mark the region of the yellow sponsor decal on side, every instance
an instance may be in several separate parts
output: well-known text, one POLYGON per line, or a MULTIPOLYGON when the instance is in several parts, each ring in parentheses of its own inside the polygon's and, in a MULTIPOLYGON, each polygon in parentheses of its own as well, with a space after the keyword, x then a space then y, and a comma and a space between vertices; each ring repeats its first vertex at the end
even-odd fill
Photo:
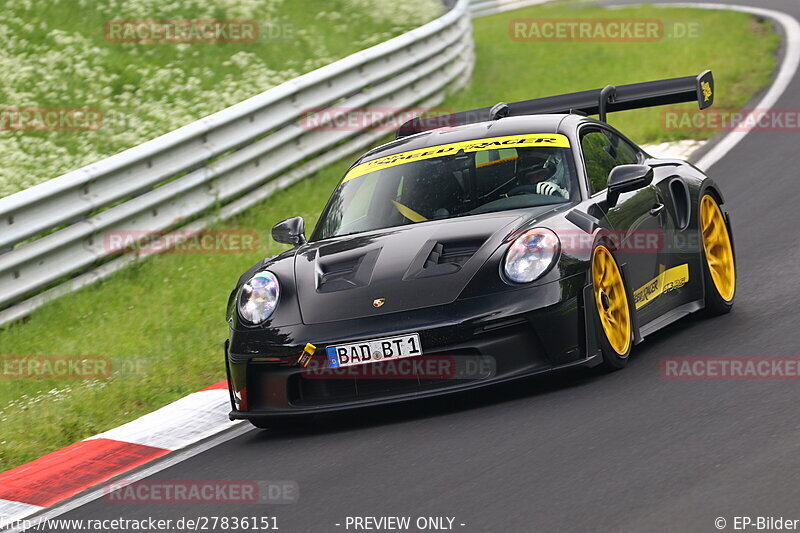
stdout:
POLYGON ((652 301, 660 295, 681 287, 689 282, 689 273, 688 264, 683 264, 664 271, 634 292, 634 302, 637 309, 652 301))
POLYGON ((358 165, 350 170, 342 181, 342 183, 375 171, 407 163, 414 162, 446 155, 453 155, 461 151, 465 153, 476 152, 484 150, 506 148, 522 148, 540 146, 569 148, 569 141, 566 136, 559 134, 525 134, 472 140, 429 147, 400 153, 375 159, 358 165))

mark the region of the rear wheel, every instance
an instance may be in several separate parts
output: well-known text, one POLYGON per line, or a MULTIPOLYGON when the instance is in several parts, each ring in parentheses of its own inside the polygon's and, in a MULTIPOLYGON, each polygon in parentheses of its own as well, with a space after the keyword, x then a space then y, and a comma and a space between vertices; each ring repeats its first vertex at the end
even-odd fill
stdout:
POLYGON ((624 280, 616 261, 610 251, 604 246, 600 245, 595 248, 592 260, 592 274, 595 304, 603 333, 600 337, 601 348, 605 367, 614 370, 623 368, 627 363, 632 345, 632 325, 631 314, 624 280))
POLYGON ((701 197, 700 208, 700 224, 703 246, 703 270, 705 290, 705 303, 707 314, 716 315, 728 313, 732 309, 736 286, 736 278, 735 259, 728 229, 721 211, 717 202, 711 195, 706 194, 701 197))

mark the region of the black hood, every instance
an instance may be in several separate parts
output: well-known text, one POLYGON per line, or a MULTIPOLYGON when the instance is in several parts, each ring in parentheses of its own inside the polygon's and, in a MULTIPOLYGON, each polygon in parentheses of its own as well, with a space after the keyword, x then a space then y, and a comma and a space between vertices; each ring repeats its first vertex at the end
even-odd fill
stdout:
POLYGON ((450 303, 456 299, 475 274, 510 233, 531 217, 532 213, 528 210, 524 213, 496 213, 424 223, 310 243, 299 250, 295 258, 296 285, 303 323, 310 324, 373 316, 450 303))

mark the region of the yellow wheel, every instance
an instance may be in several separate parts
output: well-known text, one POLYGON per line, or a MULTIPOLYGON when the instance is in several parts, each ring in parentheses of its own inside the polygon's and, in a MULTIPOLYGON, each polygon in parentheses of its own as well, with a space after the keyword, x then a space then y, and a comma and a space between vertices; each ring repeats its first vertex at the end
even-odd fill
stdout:
POLYGON ((702 197, 700 205, 700 217, 702 236, 706 265, 711 278, 718 294, 726 302, 732 301, 735 293, 736 281, 735 262, 730 238, 724 217, 715 199, 707 194, 702 197))
POLYGON ((632 336, 631 316, 624 282, 619 268, 610 251, 604 246, 600 245, 595 248, 592 261, 592 273, 595 301, 602 328, 609 346, 614 353, 606 355, 606 361, 618 368, 622 366, 620 360, 626 359, 631 348, 632 336), (613 360, 608 361, 609 357, 613 360))

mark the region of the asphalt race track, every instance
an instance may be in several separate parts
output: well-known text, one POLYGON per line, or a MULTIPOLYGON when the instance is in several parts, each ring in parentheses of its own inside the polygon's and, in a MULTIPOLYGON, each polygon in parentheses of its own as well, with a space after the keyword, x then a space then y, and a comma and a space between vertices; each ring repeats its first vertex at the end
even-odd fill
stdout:
MULTIPOLYGON (((660 359, 668 355, 799 356, 800 249, 797 245, 800 198, 797 133, 752 132, 709 172, 722 186, 733 221, 738 264, 737 302, 732 314, 714 319, 687 318, 639 344, 627 370, 602 377, 580 370, 527 380, 461 397, 323 417, 312 432, 250 431, 155 474, 150 480, 295 480, 301 489, 298 505, 114 505, 101 498, 65 513, 59 518, 172 518, 206 516, 276 516, 280 531, 345 531, 346 516, 412 516, 454 516, 454 531, 629 532, 716 532, 715 519, 723 516, 733 530, 733 516, 800 518, 800 390, 794 381, 670 381, 660 377, 660 359)), ((774 108, 800 110, 800 75, 795 77, 774 108)), ((741 4, 776 9, 800 18, 798 0, 753 0, 741 4)))

